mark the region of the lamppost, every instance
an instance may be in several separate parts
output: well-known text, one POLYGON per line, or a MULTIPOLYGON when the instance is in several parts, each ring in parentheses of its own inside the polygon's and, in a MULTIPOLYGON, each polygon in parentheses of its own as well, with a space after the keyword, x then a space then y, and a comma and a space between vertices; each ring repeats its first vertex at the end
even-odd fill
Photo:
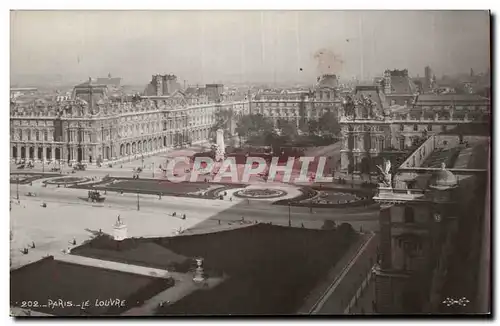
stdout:
POLYGON ((19 200, 19 176, 17 176, 16 179, 16 200, 19 200))
POLYGON ((288 226, 291 227, 291 205, 289 202, 288 206, 289 210, 288 211, 288 226))
MULTIPOLYGON (((101 159, 100 161, 104 162, 104 153, 105 155, 104 150, 104 127, 105 126, 101 125, 101 142, 102 154, 101 159)), ((101 164, 101 162, 98 163, 101 164)))
POLYGON ((152 162, 152 178, 154 178, 154 162, 152 162))
POLYGON ((140 204, 139 200, 140 196, 139 198, 139 192, 137 192, 137 211, 141 210, 140 209, 140 204))
POLYGON ((45 145, 44 142, 45 132, 44 135, 42 137, 42 173, 44 173, 45 161, 46 149, 45 151, 43 150, 45 145))

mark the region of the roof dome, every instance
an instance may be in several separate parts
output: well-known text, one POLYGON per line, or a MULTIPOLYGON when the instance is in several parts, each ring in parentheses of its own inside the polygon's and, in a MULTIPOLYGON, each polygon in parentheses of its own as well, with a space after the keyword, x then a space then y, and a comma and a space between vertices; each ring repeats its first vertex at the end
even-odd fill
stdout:
POLYGON ((456 187, 458 184, 457 177, 450 171, 446 169, 445 163, 441 163, 441 170, 436 171, 432 176, 430 182, 429 187, 434 189, 443 190, 450 188, 456 187))

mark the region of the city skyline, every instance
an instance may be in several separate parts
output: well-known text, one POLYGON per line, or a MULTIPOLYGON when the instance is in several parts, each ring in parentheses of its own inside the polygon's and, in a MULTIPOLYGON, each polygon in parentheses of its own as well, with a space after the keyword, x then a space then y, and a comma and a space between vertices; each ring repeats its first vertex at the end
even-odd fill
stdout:
POLYGON ((313 82, 318 75, 327 72, 336 74, 346 79, 352 78, 369 79, 382 74, 385 69, 407 68, 412 76, 424 76, 424 67, 429 65, 437 75, 467 72, 471 69, 479 72, 489 70, 490 52, 489 12, 484 11, 243 11, 11 11, 11 75, 45 75, 56 74, 81 79, 111 74, 122 77, 130 84, 147 82, 154 73, 173 73, 188 84, 207 83, 219 81, 246 82, 313 82))

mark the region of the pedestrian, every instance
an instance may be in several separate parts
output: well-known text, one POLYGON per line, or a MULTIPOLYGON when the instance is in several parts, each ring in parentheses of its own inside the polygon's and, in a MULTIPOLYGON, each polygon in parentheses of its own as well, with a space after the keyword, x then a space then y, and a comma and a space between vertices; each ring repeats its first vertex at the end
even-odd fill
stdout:
POLYGON ((221 225, 221 220, 219 219, 218 221, 218 225, 221 225))
POLYGON ((232 197, 230 197, 230 201, 232 202, 232 197))
POLYGON ((33 240, 31 248, 35 249, 33 248, 35 248, 35 244, 33 240))
POLYGON ((305 228, 304 223, 301 223, 301 227, 304 228, 305 228))
POLYGON ((76 245, 77 241, 76 243, 76 238, 73 238, 73 240, 72 244, 75 245, 76 245))

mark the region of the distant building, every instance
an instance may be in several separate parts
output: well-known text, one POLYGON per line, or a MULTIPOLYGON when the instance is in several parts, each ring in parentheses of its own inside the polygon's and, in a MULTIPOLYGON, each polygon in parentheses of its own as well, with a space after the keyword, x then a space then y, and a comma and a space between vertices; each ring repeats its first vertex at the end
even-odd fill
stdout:
POLYGON ((181 89, 181 85, 177 81, 177 76, 172 74, 164 75, 157 74, 152 76, 151 82, 149 83, 144 91, 144 96, 163 96, 172 95, 176 91, 181 89))
POLYGON ((224 91, 224 85, 222 84, 207 84, 205 90, 206 88, 206 93, 210 102, 220 102, 222 98, 221 98, 224 91))
POLYGON ((490 121, 490 102, 488 98, 470 94, 413 94, 407 93, 411 88, 407 70, 394 72, 386 71, 384 89, 377 86, 358 86, 354 92, 346 96, 346 100, 342 105, 339 116, 343 140, 341 152, 341 170, 345 172, 360 172, 363 160, 369 165, 371 171, 376 171, 375 163, 378 156, 389 155, 397 151, 403 152, 417 143, 419 139, 444 132, 462 125, 476 125, 488 128, 490 121), (398 87, 393 87, 393 81, 398 81, 398 87), (398 102, 397 95, 402 96, 398 102))
POLYGON ((105 85, 111 89, 119 89, 121 86, 121 78, 117 77, 112 77, 109 73, 107 78, 97 78, 96 83, 97 84, 105 85))
POLYGON ((179 90, 172 91, 170 86, 175 85, 175 78, 171 78, 165 85, 163 76, 153 78, 155 83, 161 86, 154 94, 166 92, 173 91, 170 95, 134 96, 122 96, 117 99, 110 94, 108 85, 94 83, 91 79, 74 87, 71 98, 61 95, 44 98, 28 98, 22 101, 10 101, 10 137, 11 147, 10 156, 13 161, 26 160, 43 161, 55 164, 63 162, 71 163, 78 162, 91 164, 110 163, 115 164, 135 158, 144 157, 178 147, 207 142, 215 119, 215 113, 220 110, 231 110, 237 115, 249 113, 249 101, 229 101, 218 103, 210 103, 206 96, 198 97, 193 94, 187 95, 179 90))
POLYGON ((38 89, 36 88, 11 88, 10 91, 10 97, 11 99, 15 99, 21 96, 26 95, 35 95, 38 91, 38 89))
POLYGON ((408 69, 402 70, 386 70, 384 73, 384 78, 382 82, 383 91, 390 105, 404 105, 406 102, 411 100, 417 92, 417 88, 408 74, 408 69))

